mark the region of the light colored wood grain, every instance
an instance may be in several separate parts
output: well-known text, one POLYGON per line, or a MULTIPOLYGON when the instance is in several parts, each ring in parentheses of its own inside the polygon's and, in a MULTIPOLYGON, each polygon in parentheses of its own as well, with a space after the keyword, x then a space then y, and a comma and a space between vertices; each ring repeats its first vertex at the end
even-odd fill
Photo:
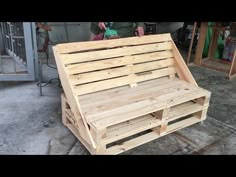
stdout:
POLYGON ((222 26, 221 25, 221 22, 216 22, 216 26, 217 28, 213 28, 212 31, 212 35, 210 44, 208 54, 208 58, 214 58, 218 43, 219 33, 220 35, 220 29, 218 27, 222 26))
POLYGON ((189 118, 178 122, 170 125, 168 125, 167 129, 166 133, 167 132, 166 134, 162 134, 164 135, 174 132, 181 129, 189 126, 196 123, 200 122, 200 119, 198 117, 194 116, 189 118))
POLYGON ((161 126, 159 130, 159 133, 160 135, 164 133, 165 132, 166 132, 167 127, 168 123, 167 119, 168 119, 170 112, 170 107, 168 107, 162 110, 161 111, 160 120, 161 118, 161 126))
POLYGON ((120 128, 112 131, 111 130, 109 131, 108 129, 107 137, 103 142, 104 144, 108 144, 110 143, 121 139, 138 133, 152 128, 160 125, 161 121, 150 115, 145 115, 147 116, 142 116, 146 118, 141 121, 138 121, 138 123, 136 119, 129 121, 129 123, 125 122, 126 123, 122 123, 122 128, 120 125, 120 128))
POLYGON ((174 92, 167 95, 161 96, 157 98, 147 99, 128 105, 111 110, 107 112, 105 112, 94 115, 87 116, 87 120, 96 127, 105 127, 109 126, 129 120, 133 119, 137 117, 152 113, 157 111, 174 105, 183 103, 190 100, 201 97, 205 94, 203 90, 197 89, 192 91, 186 90, 179 90, 178 92, 174 92))
MULTIPOLYGON (((86 73, 79 74, 75 76, 73 83, 75 85, 102 80, 122 76, 133 74, 146 71, 156 70, 162 68, 170 67, 174 65, 174 61, 171 57, 170 59, 160 60, 161 61, 156 61, 145 63, 133 65, 128 65, 113 69, 109 69, 97 71, 86 73)), ((98 65, 94 67, 98 68, 100 66, 98 65)), ((90 68, 86 68, 87 70, 90 68)))
POLYGON ((149 80, 157 78, 166 76, 175 73, 175 69, 172 67, 173 68, 168 68, 151 71, 150 73, 139 75, 130 75, 113 79, 86 84, 74 87, 76 88, 76 95, 79 95, 86 94, 98 91, 112 88, 130 84, 135 83, 141 82, 147 80, 149 80))
POLYGON ((144 54, 132 56, 129 56, 114 58, 96 61, 93 61, 85 63, 76 64, 66 67, 68 73, 71 74, 81 73, 91 71, 108 68, 111 68, 119 66, 134 64, 142 63, 147 62, 164 59, 173 57, 173 54, 169 51, 161 51, 163 52, 159 52, 144 54))
MULTIPOLYGON (((154 97, 157 97, 168 94, 172 91, 177 91, 181 88, 188 87, 188 84, 185 83, 180 81, 169 81, 169 82, 147 88, 139 89, 131 89, 131 92, 127 92, 130 90, 126 90, 128 91, 121 94, 112 96, 106 99, 98 99, 91 102, 85 102, 81 101, 83 112, 86 115, 96 114, 102 112, 110 110, 116 108, 134 103, 140 101, 154 97)), ((144 87, 141 85, 136 88, 144 87)))
POLYGON ((151 132, 146 134, 130 140, 123 143, 121 144, 123 145, 118 145, 112 146, 112 147, 107 149, 105 154, 109 155, 114 154, 114 155, 119 154, 126 151, 139 146, 143 144, 147 143, 160 137, 160 135, 158 135, 158 134, 154 132, 151 132))
POLYGON ((190 117, 192 118, 187 119, 171 125, 167 127, 167 132, 161 135, 160 135, 152 131, 152 132, 146 134, 130 140, 125 142, 120 145, 116 145, 106 150, 105 154, 119 154, 126 151, 141 145, 145 143, 149 142, 156 139, 160 137, 168 134, 183 128, 194 124, 200 122, 200 120, 199 119, 195 117, 190 117))
POLYGON ((146 81, 139 83, 139 86, 135 88, 130 89, 129 86, 124 86, 116 88, 113 88, 108 90, 104 90, 102 91, 79 96, 79 99, 82 104, 85 105, 91 104, 89 103, 95 104, 99 102, 103 102, 103 101, 107 102, 111 98, 116 97, 120 97, 124 95, 128 95, 139 91, 146 90, 151 88, 160 86, 164 84, 177 81, 179 79, 175 79, 171 80, 167 77, 162 77, 164 78, 159 78, 151 80, 146 81))
POLYGON ((205 59, 207 60, 203 60, 201 64, 201 66, 203 66, 211 69, 218 70, 224 72, 229 73, 230 69, 230 65, 223 63, 218 62, 216 61, 217 59, 212 60, 210 59, 205 59))
POLYGON ((188 66, 191 56, 192 52, 192 48, 195 36, 195 32, 197 27, 197 22, 194 22, 194 24, 191 38, 189 49, 187 58, 186 62, 188 66))
POLYGON ((82 113, 78 98, 75 94, 74 88, 73 87, 70 82, 70 78, 68 74, 65 71, 65 66, 62 64, 61 59, 57 51, 56 47, 53 47, 53 52, 56 59, 56 62, 58 70, 61 83, 65 92, 65 95, 68 100, 68 104, 69 103, 73 113, 74 113, 76 121, 78 126, 82 126, 78 123, 79 121, 78 117, 79 115, 82 119, 83 123, 84 126, 80 127, 81 129, 81 131, 85 131, 84 135, 86 135, 86 137, 83 137, 84 139, 88 141, 88 143, 91 143, 93 148, 96 148, 96 146, 93 140, 86 121, 82 113))
POLYGON ((159 34, 155 35, 138 37, 122 38, 114 40, 105 40, 97 41, 81 42, 77 42, 62 44, 58 44, 57 46, 59 53, 67 53, 83 51, 98 49, 115 48, 113 47, 127 46, 134 45, 147 44, 152 43, 163 42, 171 40, 171 38, 170 34, 159 34))
POLYGON ((72 124, 67 124, 69 125, 66 125, 70 130, 79 140, 86 148, 91 154, 94 154, 94 150, 89 143, 80 136, 78 129, 73 126, 72 124))
POLYGON ((201 64, 203 51, 206 37, 208 26, 208 22, 201 22, 200 30, 199 35, 199 37, 196 49, 194 62, 196 65, 200 65, 201 64))
POLYGON ((204 108, 204 106, 197 103, 195 103, 191 101, 189 102, 188 102, 172 107, 168 118, 168 122, 175 120, 180 118, 194 113, 200 111, 204 108))
POLYGON ((236 73, 236 50, 235 50, 232 62, 229 73, 229 77, 230 79, 233 78, 233 77, 236 73))
POLYGON ((75 63, 85 62, 97 60, 106 59, 115 57, 119 57, 137 54, 141 54, 151 52, 155 52, 163 50, 171 50, 172 47, 171 42, 163 42, 165 43, 150 44, 138 46, 127 47, 112 49, 107 50, 93 51, 75 54, 61 54, 62 60, 65 65, 75 63))
POLYGON ((184 61, 184 60, 179 52, 179 51, 176 46, 173 40, 172 43, 173 53, 174 55, 175 63, 177 74, 179 75, 180 79, 182 79, 196 86, 198 86, 190 71, 188 67, 184 61))
MULTIPOLYGON (((65 103, 68 99, 68 104, 63 108, 65 124, 82 142, 92 154, 105 154, 121 152, 137 146, 197 122, 206 117, 207 108, 199 105, 201 101, 193 103, 189 100, 195 100, 208 95, 209 92, 198 87, 182 57, 169 34, 165 35, 157 35, 114 40, 57 45, 53 50, 58 68, 59 74, 65 94, 67 100, 61 100, 65 103), (130 140, 123 143, 123 145, 119 145, 106 149, 106 144, 137 134, 146 130, 152 130, 152 132, 130 140), (170 122, 186 115, 194 115, 191 118, 169 125, 170 122), (161 116, 153 116, 153 113, 162 113, 161 116), (177 71, 179 78, 174 78, 177 71)), ((204 106, 208 106, 207 102, 204 106)))

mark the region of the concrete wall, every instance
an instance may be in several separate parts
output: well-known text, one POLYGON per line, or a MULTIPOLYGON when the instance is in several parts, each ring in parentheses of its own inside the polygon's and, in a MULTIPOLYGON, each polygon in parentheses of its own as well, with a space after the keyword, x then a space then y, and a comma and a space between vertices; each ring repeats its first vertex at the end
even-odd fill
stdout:
POLYGON ((157 31, 158 34, 165 33, 172 33, 176 31, 178 29, 182 27, 184 23, 182 22, 158 22, 157 31))
MULTIPOLYGON (((48 22, 48 25, 50 25, 52 29, 49 33, 50 40, 53 42, 49 45, 49 58, 52 59, 54 58, 52 51, 52 46, 53 46, 60 43, 75 42, 84 41, 88 41, 90 38, 90 22, 48 22)), ((41 37, 39 41, 39 45, 41 45, 43 43, 43 39, 41 37)), ((45 55, 43 54, 39 54, 39 58, 45 58, 45 55)))
POLYGON ((52 30, 49 34, 52 41, 56 43, 71 42, 84 41, 89 40, 90 32, 90 22, 49 22, 48 24, 51 26, 52 30))

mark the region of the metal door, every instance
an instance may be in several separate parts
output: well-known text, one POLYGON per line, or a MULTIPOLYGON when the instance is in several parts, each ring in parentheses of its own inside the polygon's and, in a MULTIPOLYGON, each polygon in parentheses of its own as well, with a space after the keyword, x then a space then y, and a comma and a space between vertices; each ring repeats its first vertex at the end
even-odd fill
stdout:
POLYGON ((35 68, 37 62, 36 60, 37 58, 36 53, 37 53, 35 45, 36 44, 35 39, 36 41, 35 28, 35 23, 23 22, 1 22, 1 29, 0 34, 1 39, 0 48, 0 81, 35 81, 35 68))

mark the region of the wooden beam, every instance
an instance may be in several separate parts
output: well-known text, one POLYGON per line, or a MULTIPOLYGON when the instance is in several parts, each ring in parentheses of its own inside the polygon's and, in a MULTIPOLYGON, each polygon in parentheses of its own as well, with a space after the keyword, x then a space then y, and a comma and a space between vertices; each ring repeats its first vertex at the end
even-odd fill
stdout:
POLYGON ((184 80, 196 86, 198 86, 190 71, 181 55, 179 52, 179 51, 176 46, 173 40, 172 41, 172 45, 173 51, 176 67, 176 71, 180 79, 184 80))
POLYGON ((194 22, 194 24, 192 34, 191 40, 188 53, 187 59, 186 63, 187 61, 187 65, 188 65, 191 57, 193 42, 194 42, 195 33, 197 25, 197 22, 194 22))
POLYGON ((208 25, 208 22, 201 22, 200 32, 197 46, 196 50, 195 55, 194 63, 197 65, 200 65, 202 60, 202 56, 205 42, 208 25))
MULTIPOLYGON (((78 97, 73 93, 75 93, 74 88, 70 83, 69 80, 70 80, 69 76, 65 71, 65 67, 62 63, 61 59, 58 53, 56 46, 54 46, 53 49, 54 56, 57 58, 56 60, 59 73, 61 73, 60 77, 63 88, 65 90, 66 96, 68 99, 68 101, 73 112, 75 116, 78 126, 80 126, 78 122, 79 122, 78 118, 79 116, 81 117, 86 131, 89 139, 94 149, 96 148, 95 142, 94 142, 91 134, 89 130, 88 125, 82 112, 79 102, 78 97)), ((86 139, 87 137, 83 137, 86 139)))
MULTIPOLYGON (((209 48, 208 54, 208 58, 214 58, 215 53, 216 53, 218 42, 219 35, 220 29, 218 28, 213 28, 212 31, 212 36, 209 48)), ((221 23, 220 22, 216 22, 216 27, 220 27, 221 25, 221 23)))
POLYGON ((232 79, 234 76, 235 78, 236 72, 236 50, 235 50, 233 59, 230 70, 229 74, 229 78, 232 79))
POLYGON ((142 37, 138 37, 122 38, 114 40, 105 40, 95 41, 75 42, 71 43, 59 44, 57 46, 58 51, 60 54, 64 53, 68 53, 85 51, 112 48, 137 45, 143 44, 158 43, 162 42, 169 41, 171 40, 171 36, 169 33, 167 34, 147 35, 142 37))

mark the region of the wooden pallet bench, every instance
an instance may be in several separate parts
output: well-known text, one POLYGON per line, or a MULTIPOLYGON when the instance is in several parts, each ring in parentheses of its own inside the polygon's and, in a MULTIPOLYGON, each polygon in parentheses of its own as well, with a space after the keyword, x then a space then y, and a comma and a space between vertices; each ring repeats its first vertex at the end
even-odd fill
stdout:
POLYGON ((178 130, 204 120, 206 118, 211 94, 210 92, 198 86, 175 45, 169 33, 168 34, 152 35, 109 40, 69 43, 55 45, 53 49, 64 93, 61 94, 62 104, 62 118, 64 125, 68 127, 73 133, 88 150, 92 154, 118 154, 178 130))

